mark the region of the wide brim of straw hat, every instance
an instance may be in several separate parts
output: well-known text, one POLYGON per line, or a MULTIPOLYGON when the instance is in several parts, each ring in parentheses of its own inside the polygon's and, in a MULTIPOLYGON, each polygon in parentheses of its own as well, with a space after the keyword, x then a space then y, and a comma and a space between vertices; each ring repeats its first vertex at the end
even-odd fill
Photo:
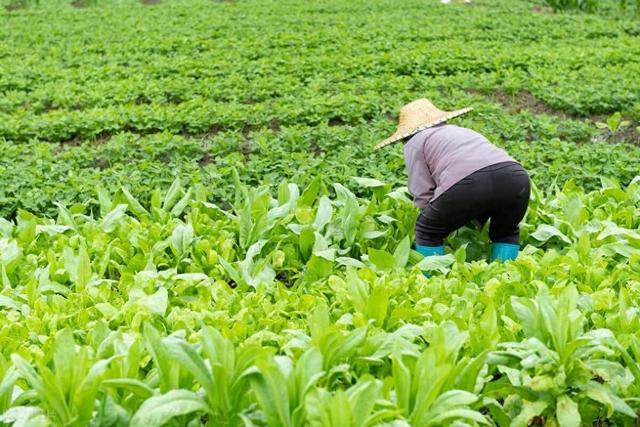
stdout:
POLYGON ((427 100, 419 100, 405 106, 401 111, 400 120, 397 131, 392 135, 375 146, 376 150, 414 135, 419 132, 442 123, 473 110, 473 108, 469 107, 453 111, 443 111, 438 109, 427 100))

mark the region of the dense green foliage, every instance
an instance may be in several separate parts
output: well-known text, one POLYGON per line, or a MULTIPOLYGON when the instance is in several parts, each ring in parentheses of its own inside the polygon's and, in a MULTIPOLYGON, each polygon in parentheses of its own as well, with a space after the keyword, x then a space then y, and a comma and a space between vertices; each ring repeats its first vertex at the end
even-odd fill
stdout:
POLYGON ((159 426, 173 417, 178 426, 190 419, 216 425, 263 425, 372 425, 396 419, 395 425, 440 425, 459 420, 486 425, 488 413, 496 424, 524 426, 536 416, 552 425, 573 426, 607 419, 619 424, 633 424, 640 378, 640 339, 637 335, 640 273, 640 181, 623 190, 614 184, 587 195, 570 183, 562 192, 546 198, 536 191, 522 232, 527 249, 517 261, 506 265, 464 260, 479 257, 486 243, 463 230, 451 239, 456 253, 422 260, 410 249, 408 237, 416 216, 407 195, 372 179, 357 179, 372 195, 360 200, 340 184, 335 184, 336 199, 328 198, 318 179, 303 191, 293 184, 282 183, 275 198, 265 187, 251 190, 239 184, 231 211, 223 210, 207 201, 198 190, 183 191, 177 181, 168 194, 154 193, 150 207, 144 208, 128 192, 100 193, 101 216, 94 218, 60 207, 56 222, 21 212, 15 224, 2 221, 0 276, 3 284, 0 342, 12 361, 2 361, 4 421, 18 414, 63 425, 143 425, 153 418, 159 426), (427 281, 419 268, 433 272, 427 281), (26 392, 12 394, 14 383, 26 392))
POLYGON ((555 15, 532 9, 531 3, 508 0, 475 0, 472 6, 389 0, 302 2, 180 0, 145 6, 131 0, 113 1, 78 10, 58 0, 0 16, 0 426, 457 426, 470 425, 527 426, 636 425, 640 402, 640 197, 638 126, 640 118, 640 22, 603 15, 555 15), (476 110, 455 122, 477 129, 525 164, 536 184, 522 230, 523 252, 514 263, 487 263, 487 232, 463 228, 447 239, 447 256, 424 258, 411 249, 416 211, 407 193, 400 146, 372 152, 372 146, 393 131, 398 106, 423 95, 446 109, 471 105, 476 110))
MULTIPOLYGON (((594 12, 602 10, 603 8, 612 7, 613 1, 609 0, 544 0, 544 3, 549 6, 555 11, 578 10, 588 12, 594 12)), ((617 5, 622 12, 636 14, 640 13, 640 0, 618 0, 617 5)))
POLYGON ((370 147, 393 129, 397 109, 420 94, 446 109, 472 105, 476 112, 458 121, 479 130, 522 161, 540 186, 572 178, 589 190, 597 188, 600 176, 615 176, 626 184, 636 175, 639 147, 617 142, 638 142, 637 123, 640 117, 640 22, 605 17, 535 13, 527 2, 479 0, 469 7, 428 5, 422 0, 405 2, 399 9, 390 1, 311 4, 296 2, 258 5, 251 2, 219 3, 204 0, 145 6, 124 2, 121 6, 80 9, 46 6, 0 15, 0 166, 0 215, 11 216, 20 208, 53 215, 56 201, 68 204, 91 198, 94 188, 118 182, 127 185, 135 196, 146 200, 151 189, 168 187, 176 174, 188 183, 206 182, 219 202, 228 194, 232 166, 238 169, 246 183, 279 182, 283 176, 304 186, 321 167, 329 182, 340 181, 344 175, 371 176, 401 185, 404 165, 397 149, 372 153, 370 147), (636 122, 627 132, 605 135, 594 124, 617 111, 636 122), (606 142, 591 146, 591 140, 599 135, 606 142))

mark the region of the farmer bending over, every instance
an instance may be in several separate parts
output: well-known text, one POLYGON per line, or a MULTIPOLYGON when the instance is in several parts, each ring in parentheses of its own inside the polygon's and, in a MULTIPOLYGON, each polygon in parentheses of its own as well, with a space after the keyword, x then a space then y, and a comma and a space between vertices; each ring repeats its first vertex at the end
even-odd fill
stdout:
POLYGON ((471 108, 448 112, 439 110, 428 99, 420 99, 403 107, 400 112, 398 129, 393 135, 376 146, 380 148, 397 141, 404 141, 404 157, 408 175, 408 187, 416 206, 422 210, 415 227, 416 250, 424 256, 444 255, 443 240, 453 231, 471 222, 475 222, 481 226, 490 218, 491 260, 511 260, 516 258, 519 251, 519 224, 527 210, 530 192, 530 182, 526 170, 503 150, 493 145, 483 136, 473 130, 445 123, 450 119, 468 112, 471 108))

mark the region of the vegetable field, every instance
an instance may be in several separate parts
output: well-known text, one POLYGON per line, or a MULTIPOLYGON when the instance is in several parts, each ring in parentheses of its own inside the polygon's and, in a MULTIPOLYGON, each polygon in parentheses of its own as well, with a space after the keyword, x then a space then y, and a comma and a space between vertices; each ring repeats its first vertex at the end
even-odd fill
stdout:
POLYGON ((0 3, 0 66, 0 426, 354 426, 637 426, 640 409, 640 20, 609 9, 597 14, 562 14, 523 0, 475 0, 469 5, 422 0, 224 1, 199 0, 0 3), (529 171, 535 186, 522 228, 522 251, 516 262, 488 263, 488 231, 463 228, 448 239, 446 256, 424 258, 411 249, 417 211, 408 196, 401 146, 373 152, 372 147, 395 129, 398 107, 421 96, 446 109, 474 106, 474 112, 454 121, 481 132, 520 161, 529 171))

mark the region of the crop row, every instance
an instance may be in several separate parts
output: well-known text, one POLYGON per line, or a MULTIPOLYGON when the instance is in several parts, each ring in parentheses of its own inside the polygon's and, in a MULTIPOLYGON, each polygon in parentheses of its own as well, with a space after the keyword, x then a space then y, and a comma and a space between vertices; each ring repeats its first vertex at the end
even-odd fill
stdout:
MULTIPOLYGON (((617 82, 602 78, 608 73, 632 89, 637 85, 632 76, 637 70, 637 39, 632 37, 618 37, 615 45, 609 41, 589 46, 567 46, 551 54, 541 51, 540 45, 529 46, 523 51, 507 53, 498 49, 496 42, 479 42, 455 46, 451 41, 444 47, 428 47, 412 42, 399 51, 367 53, 346 61, 349 52, 329 51, 310 52, 310 57, 301 58, 288 51, 288 58, 276 57, 279 51, 274 48, 257 56, 234 58, 232 54, 214 64, 210 63, 210 56, 222 54, 220 47, 195 54, 181 45, 173 47, 177 53, 172 55, 136 51, 87 53, 72 58, 77 63, 67 64, 62 52, 44 52, 50 56, 44 61, 19 60, 30 52, 6 52, 11 61, 5 61, 0 87, 6 94, 0 105, 2 113, 21 114, 25 109, 38 115, 53 110, 73 110, 99 108, 122 104, 179 104, 194 98, 217 102, 255 104, 302 92, 322 97, 350 93, 384 92, 401 91, 410 83, 416 91, 440 86, 449 79, 453 85, 506 81, 517 88, 532 88, 541 98, 547 95, 542 82, 562 93, 570 83, 584 89, 600 85, 614 90, 617 82), (424 49, 408 63, 411 49, 424 49), (474 52, 484 52, 477 58, 472 56, 474 52), (250 74, 239 78, 248 69, 250 74)), ((611 94, 617 106, 629 108, 634 99, 617 99, 616 94, 611 94)), ((602 107, 593 100, 586 99, 592 111, 602 107)), ((564 105, 564 110, 584 112, 580 110, 564 105)))
MULTIPOLYGON (((326 182, 343 182, 351 176, 369 176, 402 186, 405 174, 401 151, 397 146, 377 152, 371 149, 381 136, 393 132, 393 123, 385 119, 358 125, 279 126, 253 130, 228 130, 192 138, 162 133, 144 136, 122 133, 109 139, 81 144, 55 144, 40 142, 17 144, 0 141, 0 215, 12 216, 21 208, 36 213, 56 214, 55 202, 69 204, 90 199, 97 187, 111 188, 125 184, 135 196, 147 202, 154 188, 167 189, 177 175, 188 185, 204 184, 215 201, 226 200, 233 191, 230 169, 237 168, 248 184, 270 183, 276 186, 283 178, 305 186, 320 170, 326 182)), ((482 109, 458 121, 486 135, 491 141, 505 148, 526 167, 536 183, 546 188, 554 183, 561 185, 570 180, 587 189, 597 189, 603 176, 615 177, 625 185, 637 174, 638 148, 633 145, 607 142, 589 142, 598 132, 594 126, 584 122, 526 113, 504 115, 502 108, 490 103, 478 104, 475 96, 470 103, 482 109)))
POLYGON ((383 1, 367 15, 353 14, 339 2, 324 7, 281 5, 253 19, 244 12, 256 5, 215 5, 204 1, 195 3, 177 2, 155 10, 111 7, 80 11, 62 10, 52 20, 46 11, 1 15, 0 37, 6 41, 0 48, 0 91, 0 137, 17 142, 35 138, 46 141, 64 141, 123 131, 146 132, 165 130, 172 132, 200 133, 215 128, 265 127, 275 119, 283 125, 325 123, 333 119, 352 124, 382 117, 408 100, 408 94, 428 94, 449 109, 468 100, 461 90, 504 88, 509 93, 527 90, 556 110, 583 116, 621 111, 638 120, 638 36, 640 29, 634 21, 578 16, 539 16, 523 9, 517 18, 496 24, 498 18, 513 15, 508 6, 475 9, 473 14, 461 15, 458 8, 425 7, 421 1, 408 4, 414 20, 398 19, 409 10, 390 12, 383 1), (339 17, 337 23, 322 20, 329 14, 339 17), (301 27, 308 30, 296 32, 288 29, 301 27), (465 22, 452 27, 448 21, 465 22), (554 49, 545 48, 550 43, 557 43, 554 49))
POLYGON ((105 422, 117 415, 113 425, 160 425, 169 420, 217 425, 343 425, 346 418, 353 425, 442 425, 458 420, 482 424, 490 417, 497 425, 525 425, 536 417, 569 426, 608 420, 619 425, 633 425, 640 377, 640 343, 637 336, 640 272, 640 180, 623 189, 611 182, 588 194, 571 184, 549 197, 536 190, 522 231, 526 246, 520 259, 510 264, 486 263, 486 230, 479 239, 464 228, 450 239, 455 253, 425 260, 410 249, 409 235, 416 215, 405 192, 373 179, 356 179, 371 194, 360 199, 340 184, 334 184, 334 198, 318 179, 303 190, 285 181, 272 196, 267 187, 249 188, 236 182, 236 196, 226 211, 207 201, 202 189, 183 189, 177 180, 166 194, 156 191, 145 207, 123 189, 114 195, 99 190, 100 215, 87 215, 82 206, 60 207, 56 221, 21 212, 14 223, 0 220, 0 306, 0 411, 5 421, 21 416, 34 422, 73 425, 105 422), (428 283, 419 269, 433 272, 428 283))
MULTIPOLYGON (((376 119, 385 118, 389 112, 381 109, 381 93, 369 92, 356 95, 353 91, 329 96, 317 96, 301 91, 301 93, 263 102, 249 104, 217 102, 197 97, 178 104, 116 105, 71 111, 57 110, 40 115, 34 114, 0 115, 0 133, 6 140, 18 142, 33 139, 52 141, 86 140, 125 131, 145 134, 163 131, 194 134, 233 129, 238 130, 298 125, 339 124, 359 124, 376 119), (298 96, 307 96, 310 101, 306 104, 300 104, 298 96)), ((594 89, 593 101, 602 107, 601 111, 617 111, 621 106, 621 102, 634 109, 630 117, 634 118, 638 107, 634 103, 636 95, 627 88, 621 89, 618 94, 603 87, 594 89)), ((560 95, 549 95, 550 102, 569 104, 576 108, 583 109, 584 99, 574 104, 560 95)), ((449 108, 469 103, 469 97, 464 95, 458 98, 457 105, 449 100, 444 106, 449 108)), ((404 91, 402 95, 389 95, 385 98, 394 105, 403 103, 404 91)), ((549 106, 549 114, 553 114, 553 109, 549 106)))

